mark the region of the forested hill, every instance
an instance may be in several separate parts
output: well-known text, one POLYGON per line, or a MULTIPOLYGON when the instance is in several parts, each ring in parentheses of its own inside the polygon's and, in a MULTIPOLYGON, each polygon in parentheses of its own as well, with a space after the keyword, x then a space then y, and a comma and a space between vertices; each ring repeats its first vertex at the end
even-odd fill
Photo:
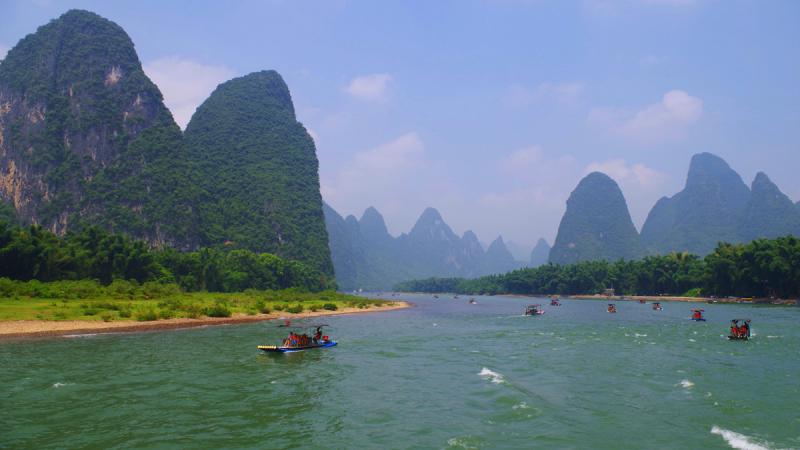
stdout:
POLYGON ((624 196, 615 181, 606 175, 595 171, 583 178, 567 200, 567 208, 559 226, 557 237, 550 253, 549 261, 559 264, 566 264, 589 260, 637 259, 643 255, 638 233, 632 222, 624 196))
POLYGON ((155 245, 170 245, 182 249, 196 246, 193 209, 196 193, 188 179, 189 161, 181 133, 164 104, 159 90, 145 75, 130 38, 119 26, 90 12, 73 9, 27 36, 11 49, 0 66, 0 198, 12 202, 21 221, 40 224, 59 234, 91 224, 127 233, 155 245))
POLYGON ((120 26, 89 11, 71 10, 20 41, 0 64, 0 201, 14 211, 10 218, 23 225, 38 224, 60 236, 94 226, 145 241, 154 248, 170 247, 185 251, 209 247, 266 252, 302 262, 331 277, 333 271, 323 217, 315 145, 295 116, 289 89, 275 71, 260 72, 223 83, 197 111, 184 136, 162 101, 161 93, 143 71, 132 41, 120 26))
POLYGON ((203 198, 198 204, 201 242, 207 245, 219 245, 229 241, 252 251, 273 253, 291 259, 302 261, 329 275, 333 272, 323 214, 315 146, 306 129, 296 119, 289 89, 276 71, 262 71, 231 80, 220 85, 197 110, 188 125, 185 134, 191 158, 199 166, 193 179, 203 191, 203 198))
POLYGON ((703 258, 687 253, 673 253, 663 256, 649 256, 637 261, 586 261, 568 265, 547 264, 536 268, 521 269, 501 275, 495 275, 474 279, 452 278, 431 278, 400 283, 395 286, 395 290, 410 292, 448 292, 466 294, 574 295, 603 293, 604 289, 613 288, 618 295, 702 295, 754 297, 800 298, 800 239, 790 236, 771 240, 759 239, 746 244, 719 244, 713 251, 703 258))

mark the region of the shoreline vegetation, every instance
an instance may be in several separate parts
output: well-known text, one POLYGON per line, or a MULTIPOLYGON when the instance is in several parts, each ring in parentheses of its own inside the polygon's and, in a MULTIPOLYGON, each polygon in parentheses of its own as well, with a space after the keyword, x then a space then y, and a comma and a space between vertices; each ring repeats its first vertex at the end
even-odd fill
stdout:
POLYGON ((365 307, 356 306, 352 307, 348 306, 335 310, 306 311, 299 313, 272 312, 267 314, 258 314, 252 315, 237 313, 229 317, 176 318, 147 321, 124 320, 109 322, 85 320, 50 321, 46 320, 0 320, 0 341, 33 338, 47 338, 52 337, 118 333, 135 333, 157 331, 179 330, 199 327, 242 324, 273 320, 299 320, 313 317, 390 311, 412 307, 410 303, 402 301, 371 303, 365 307))
POLYGON ((107 285, 91 280, 70 280, 47 282, 35 280, 23 281, 0 278, 0 338, 27 336, 46 336, 104 331, 140 331, 181 328, 208 325, 243 323, 281 318, 291 319, 324 315, 389 310, 409 306, 404 303, 353 296, 330 290, 313 292, 298 288, 275 290, 246 289, 240 292, 185 291, 177 284, 115 280, 107 285))
POLYGON ((788 236, 774 239, 758 239, 746 244, 719 243, 714 251, 702 258, 688 253, 672 253, 661 256, 648 256, 640 260, 586 261, 565 265, 551 263, 535 268, 526 268, 506 273, 473 279, 455 278, 432 278, 403 282, 395 286, 395 290, 401 292, 448 293, 468 295, 529 295, 540 296, 557 295, 578 298, 643 298, 653 301, 679 301, 683 298, 690 299, 685 301, 709 301, 722 303, 751 301, 757 303, 796 304, 800 294, 800 239, 788 236))

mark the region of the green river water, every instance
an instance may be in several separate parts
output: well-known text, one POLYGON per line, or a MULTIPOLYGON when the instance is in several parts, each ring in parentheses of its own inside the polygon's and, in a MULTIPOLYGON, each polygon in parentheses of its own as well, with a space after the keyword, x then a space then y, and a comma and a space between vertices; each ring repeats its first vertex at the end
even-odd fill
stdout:
POLYGON ((399 295, 417 305, 405 310, 324 318, 339 347, 278 356, 259 354, 256 345, 277 343, 286 331, 273 322, 163 332, 0 342, 0 448, 269 448, 383 449, 390 448, 576 448, 609 449, 640 448, 800 448, 800 308, 739 305, 705 305, 707 323, 688 321, 691 304, 665 303, 661 313, 635 302, 617 302, 619 314, 608 314, 602 301, 566 300, 557 308, 542 298, 547 314, 531 318, 520 315, 530 299, 478 296, 476 306, 450 296, 399 295), (731 342, 725 339, 730 318, 751 317, 754 337, 750 342, 731 342))

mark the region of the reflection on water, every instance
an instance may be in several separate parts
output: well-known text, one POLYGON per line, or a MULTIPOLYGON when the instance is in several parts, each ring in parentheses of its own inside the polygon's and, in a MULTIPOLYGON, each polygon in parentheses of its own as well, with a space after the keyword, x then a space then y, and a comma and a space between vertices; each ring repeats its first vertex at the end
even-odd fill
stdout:
POLYGON ((463 299, 404 296, 419 306, 399 311, 328 318, 331 336, 341 343, 336 348, 288 354, 258 353, 256 345, 279 343, 287 331, 270 322, 159 333, 95 336, 90 338, 0 343, 0 404, 0 447, 25 448, 71 447, 280 448, 701 448, 726 448, 742 442, 777 448, 800 448, 797 405, 800 401, 800 384, 795 381, 800 364, 800 309, 703 304, 709 322, 689 321, 691 304, 665 303, 663 312, 632 302, 617 302, 618 314, 606 314, 604 302, 564 300, 561 307, 544 306, 548 314, 531 318, 521 315, 529 300, 481 296, 473 306, 463 299), (756 338, 749 342, 729 342, 725 338, 729 318, 750 316, 756 338))

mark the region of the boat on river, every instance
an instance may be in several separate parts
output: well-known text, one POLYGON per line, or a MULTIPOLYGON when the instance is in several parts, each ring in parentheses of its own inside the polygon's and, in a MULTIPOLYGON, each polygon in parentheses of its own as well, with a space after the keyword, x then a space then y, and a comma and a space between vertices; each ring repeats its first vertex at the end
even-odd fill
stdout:
POLYGON ((608 303, 607 312, 610 313, 616 313, 617 311, 615 304, 611 303, 609 305, 608 303))
POLYGON ((261 345, 257 346, 258 349, 267 353, 290 353, 316 349, 328 348, 336 346, 337 342, 332 340, 326 335, 322 336, 322 328, 328 326, 325 324, 317 324, 305 328, 308 329, 315 329, 314 335, 310 336, 306 333, 302 334, 298 334, 293 331, 289 333, 289 336, 284 339, 282 345, 261 345))
POLYGON ((531 305, 527 306, 527 307, 524 314, 526 316, 531 316, 542 315, 546 312, 542 309, 540 304, 534 304, 536 305, 531 305))
POLYGON ((692 315, 691 320, 696 321, 706 321, 705 317, 703 317, 703 314, 704 310, 702 309, 692 309, 692 315))
POLYGON ((337 345, 337 341, 320 341, 319 343, 307 346, 299 347, 285 346, 265 345, 261 345, 257 347, 260 350, 269 353, 289 353, 315 349, 320 348, 328 348, 333 347, 337 345))

